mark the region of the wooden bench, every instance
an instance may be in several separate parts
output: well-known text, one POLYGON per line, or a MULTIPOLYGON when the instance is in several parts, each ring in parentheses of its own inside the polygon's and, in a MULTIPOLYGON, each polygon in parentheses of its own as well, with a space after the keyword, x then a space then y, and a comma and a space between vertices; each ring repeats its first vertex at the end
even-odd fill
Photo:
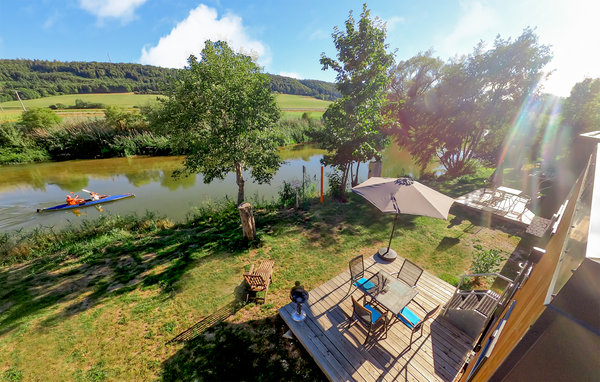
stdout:
POLYGON ((255 269, 253 264, 248 272, 243 274, 244 279, 248 285, 245 301, 248 302, 251 298, 258 303, 258 300, 262 300, 263 304, 266 300, 269 286, 272 281, 272 276, 274 261, 270 260, 263 260, 255 269), (264 292, 264 297, 260 298, 257 295, 258 292, 264 292))

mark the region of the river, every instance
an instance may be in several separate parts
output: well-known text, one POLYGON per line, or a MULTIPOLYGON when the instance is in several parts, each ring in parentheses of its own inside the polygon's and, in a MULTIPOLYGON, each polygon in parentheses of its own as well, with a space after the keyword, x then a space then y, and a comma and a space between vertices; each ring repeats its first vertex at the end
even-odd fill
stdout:
MULTIPOLYGON (((60 228, 106 214, 143 214, 148 210, 177 222, 183 221, 194 207, 215 199, 219 200, 228 197, 234 200, 238 197, 234 174, 230 174, 223 180, 216 180, 209 184, 204 184, 201 174, 180 178, 171 177, 175 170, 182 167, 182 157, 131 157, 90 160, 81 160, 0 166, 0 232, 37 228, 60 228), (135 193, 135 197, 101 205, 101 210, 91 207, 75 210, 36 213, 36 210, 63 203, 68 192, 73 191, 83 197, 89 196, 80 189, 87 189, 103 194, 135 193)), ((246 173, 245 198, 251 200, 276 198, 284 181, 300 183, 302 176, 302 167, 306 167, 306 174, 317 187, 320 180, 320 160, 324 152, 311 145, 298 145, 280 148, 280 153, 285 162, 269 184, 260 185, 252 182, 246 173)), ((383 155, 383 176, 417 175, 417 169, 408 154, 391 145, 383 155)), ((366 165, 360 165, 359 180, 366 180, 368 169, 366 165)), ((326 168, 325 175, 333 170, 326 168)))

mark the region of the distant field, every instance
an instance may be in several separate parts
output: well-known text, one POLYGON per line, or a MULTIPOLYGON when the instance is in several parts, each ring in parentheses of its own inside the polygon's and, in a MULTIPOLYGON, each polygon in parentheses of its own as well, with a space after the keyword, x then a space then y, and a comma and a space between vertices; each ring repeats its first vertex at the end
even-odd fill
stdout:
MULTIPOLYGON (((102 103, 106 105, 114 105, 129 108, 136 106, 143 106, 150 102, 156 101, 157 95, 126 93, 113 93, 109 94, 78 94, 54 96, 28 100, 24 100, 23 102, 27 108, 40 107, 48 107, 54 104, 61 103, 65 105, 75 105, 75 100, 80 99, 89 103, 102 103)), ((0 104, 4 109, 21 109, 20 101, 8 101, 0 104)))
POLYGON ((277 101, 280 107, 283 110, 289 109, 296 110, 300 109, 305 110, 310 110, 325 111, 331 102, 318 99, 312 97, 304 96, 281 94, 277 94, 277 101))
MULTIPOLYGON (((155 95, 124 93, 111 94, 80 94, 53 96, 30 100, 24 100, 23 102, 27 108, 42 107, 47 107, 59 103, 66 105, 74 105, 77 98, 89 103, 102 103, 106 105, 113 105, 128 108, 139 107, 156 101, 159 96, 155 95)), ((278 94, 277 101, 283 113, 283 118, 300 118, 304 112, 308 112, 311 118, 321 118, 323 113, 331 102, 305 96, 278 94)), ((8 102, 0 103, 0 122, 7 121, 15 121, 19 119, 21 111, 21 106, 18 100, 8 102)), ((69 109, 56 111, 61 117, 66 118, 98 117, 103 115, 102 110, 94 109, 90 110, 86 109, 69 109)))

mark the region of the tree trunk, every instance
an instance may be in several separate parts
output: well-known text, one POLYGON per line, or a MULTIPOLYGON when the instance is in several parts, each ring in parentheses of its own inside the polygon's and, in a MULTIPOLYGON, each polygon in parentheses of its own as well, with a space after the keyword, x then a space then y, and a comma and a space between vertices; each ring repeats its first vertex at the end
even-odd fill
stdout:
POLYGON ((238 186, 238 194, 237 201, 238 205, 242 204, 244 200, 244 182, 242 170, 242 166, 239 162, 235 164, 236 176, 236 182, 238 186))
POLYGON ((256 230, 255 221, 253 215, 251 203, 245 202, 238 206, 238 210, 241 218, 243 233, 243 237, 249 241, 254 241, 256 234, 256 230))
POLYGON ((358 184, 358 180, 359 170, 360 162, 357 161, 356 171, 355 176, 351 184, 352 184, 352 187, 356 186, 358 184))

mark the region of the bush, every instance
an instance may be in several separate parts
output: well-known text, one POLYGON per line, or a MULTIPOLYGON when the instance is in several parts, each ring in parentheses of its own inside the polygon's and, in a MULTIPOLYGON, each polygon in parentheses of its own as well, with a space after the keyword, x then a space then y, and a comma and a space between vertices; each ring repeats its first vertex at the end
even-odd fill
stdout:
POLYGON ((345 196, 345 190, 342 186, 342 175, 337 171, 328 174, 328 194, 332 197, 336 199, 343 199, 345 196))
POLYGON ((139 133, 135 132, 129 135, 124 135, 116 136, 113 142, 109 146, 112 153, 115 153, 120 156, 143 155, 170 155, 172 152, 169 139, 167 137, 155 135, 149 132, 145 132, 139 133))
POLYGON ((290 206, 294 206, 296 202, 296 196, 301 197, 300 187, 297 183, 299 182, 293 182, 294 184, 283 180, 283 184, 279 192, 279 200, 281 204, 284 208, 290 206))
POLYGON ((21 118, 20 125, 22 125, 26 130, 31 131, 35 129, 42 129, 46 130, 51 128, 57 125, 61 122, 61 118, 53 111, 49 109, 43 108, 35 108, 23 112, 21 118))
POLYGON ((317 120, 306 118, 305 119, 303 114, 303 119, 283 119, 278 122, 276 129, 279 137, 278 144, 281 145, 287 145, 311 142, 313 139, 313 133, 323 128, 323 124, 321 120, 317 120))
POLYGON ((488 273, 492 273, 498 271, 498 268, 502 261, 502 256, 500 255, 500 251, 492 249, 488 250, 481 250, 474 255, 473 260, 471 267, 471 271, 477 274, 488 273))

